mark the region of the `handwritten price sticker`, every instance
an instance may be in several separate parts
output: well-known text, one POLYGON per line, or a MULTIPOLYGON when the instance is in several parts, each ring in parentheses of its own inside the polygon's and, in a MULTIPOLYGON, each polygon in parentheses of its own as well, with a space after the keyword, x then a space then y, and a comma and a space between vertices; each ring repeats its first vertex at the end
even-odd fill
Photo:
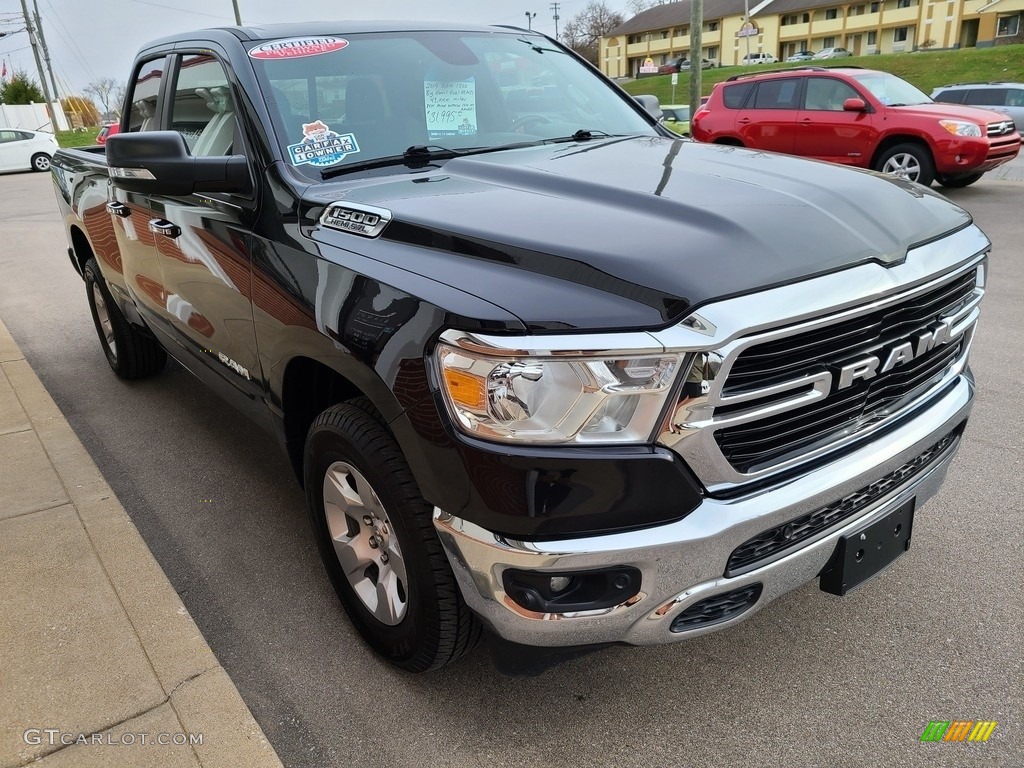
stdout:
POLYGON ((475 80, 471 78, 463 81, 424 81, 424 96, 427 130, 431 136, 462 134, 469 135, 477 133, 477 125, 475 80))

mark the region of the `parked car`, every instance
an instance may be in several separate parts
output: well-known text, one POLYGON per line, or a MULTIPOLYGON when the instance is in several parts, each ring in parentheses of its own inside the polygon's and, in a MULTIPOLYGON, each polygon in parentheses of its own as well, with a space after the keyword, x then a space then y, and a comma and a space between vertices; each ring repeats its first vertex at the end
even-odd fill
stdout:
POLYGON ((803 62, 812 60, 815 56, 814 52, 805 50, 802 50, 790 56, 785 59, 786 62, 803 62))
POLYGON ((112 122, 103 125, 96 139, 96 143, 101 145, 105 143, 108 137, 117 134, 119 131, 119 123, 112 122))
POLYGON ((821 50, 813 55, 813 59, 830 59, 850 57, 854 55, 844 48, 838 47, 832 47, 821 50))
POLYGON ((999 83, 955 84, 936 88, 931 95, 934 100, 939 102, 961 104, 989 109, 1008 115, 1014 122, 1018 132, 1024 132, 1024 83, 1007 82, 999 83))
POLYGON ((750 53, 744 55, 740 61, 740 64, 745 66, 748 65, 769 64, 778 62, 777 61, 776 57, 768 53, 750 53))
POLYGON ((0 171, 30 170, 44 172, 49 170, 51 159, 59 147, 55 137, 52 133, 19 129, 0 129, 0 171))
MULTIPOLYGON (((804 583, 841 596, 875 575, 939 527, 925 501, 938 490, 965 428, 976 388, 967 361, 983 291, 990 242, 961 207, 902 181, 796 158, 680 141, 657 123, 653 96, 642 105, 550 38, 519 29, 420 23, 325 21, 179 32, 143 47, 127 77, 125 129, 100 146, 58 150, 52 173, 71 266, 80 273, 100 349, 115 376, 131 380, 158 374, 170 356, 267 431, 285 453, 302 487, 317 548, 338 598, 367 643, 393 663, 418 673, 450 663, 475 645, 484 627, 515 643, 546 647, 600 643, 662 644, 732 627, 804 583), (530 85, 549 68, 557 74, 551 91, 530 85)), ((325 670, 344 667, 348 632, 321 641, 325 670)), ((136 414, 128 401, 108 417, 130 425, 136 414)), ((924 545, 911 556, 936 559, 938 549, 924 545)))
MULTIPOLYGON (((692 64, 688 58, 678 58, 658 67, 658 73, 672 73, 689 70, 692 64)), ((715 62, 701 58, 701 69, 710 69, 716 66, 715 62)))
POLYGON ((661 107, 663 114, 665 126, 671 130, 682 135, 690 135, 690 105, 664 105, 661 107))
POLYGON ((881 171, 929 186, 934 180, 947 187, 964 187, 977 181, 986 172, 1015 158, 1020 150, 1020 136, 1007 116, 978 108, 936 103, 908 82, 885 72, 856 68, 807 68, 732 77, 714 87, 708 103, 692 117, 690 134, 698 141, 737 145, 792 154, 881 171))

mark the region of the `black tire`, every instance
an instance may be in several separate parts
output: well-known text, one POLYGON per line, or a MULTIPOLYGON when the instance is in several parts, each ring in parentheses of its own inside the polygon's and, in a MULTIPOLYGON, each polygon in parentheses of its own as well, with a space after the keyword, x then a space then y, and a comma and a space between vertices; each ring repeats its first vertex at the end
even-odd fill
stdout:
POLYGON ((108 363, 118 377, 129 380, 147 377, 160 372, 165 366, 167 359, 166 352, 157 341, 132 325, 125 319, 109 291, 95 258, 90 258, 83 270, 89 304, 95 328, 108 363))
POLYGON ((936 179, 941 186, 948 188, 963 188, 973 184, 982 178, 983 173, 978 173, 960 176, 955 176, 937 175, 936 179))
POLYGON ((935 178, 934 164, 930 151, 924 146, 914 143, 904 143, 893 146, 880 155, 875 164, 875 170, 929 186, 935 178), (904 168, 902 173, 897 168, 904 168))
MULTIPOLYGON (((394 664, 412 672, 424 672, 446 666, 476 646, 482 634, 482 626, 464 602, 433 524, 432 507, 423 499, 399 446, 363 398, 351 402, 335 405, 321 413, 310 428, 305 445, 304 472, 307 504, 317 545, 332 585, 355 627, 372 648, 394 664), (390 612, 391 624, 378 617, 344 571, 331 527, 339 520, 337 504, 331 518, 325 503, 325 483, 330 475, 337 482, 339 467, 354 471, 344 476, 353 492, 380 505, 376 513, 370 506, 345 517, 349 532, 338 537, 352 541, 379 529, 368 524, 360 529, 357 517, 385 513, 381 520, 387 542, 371 543, 373 558, 389 551, 403 563, 405 581, 401 581, 404 613, 390 612)), ((378 600, 388 561, 366 560, 359 563, 358 581, 364 592, 376 583, 378 600)))
POLYGON ((48 172, 50 169, 50 156, 44 153, 38 153, 33 155, 30 162, 32 171, 37 172, 48 172))

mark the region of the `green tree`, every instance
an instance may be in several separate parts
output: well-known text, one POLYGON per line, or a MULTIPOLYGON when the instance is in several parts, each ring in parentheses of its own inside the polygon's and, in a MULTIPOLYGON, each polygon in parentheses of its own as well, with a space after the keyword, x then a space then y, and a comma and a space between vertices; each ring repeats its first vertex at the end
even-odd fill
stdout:
POLYGON ((15 105, 21 105, 33 103, 45 104, 45 98, 36 82, 23 71, 15 71, 10 79, 0 87, 0 103, 15 105))

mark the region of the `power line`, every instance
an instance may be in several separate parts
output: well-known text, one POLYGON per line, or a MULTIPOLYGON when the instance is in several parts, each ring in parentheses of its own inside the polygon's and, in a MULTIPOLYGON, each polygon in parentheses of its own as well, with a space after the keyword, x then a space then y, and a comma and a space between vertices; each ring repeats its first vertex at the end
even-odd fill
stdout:
POLYGON ((66 43, 71 54, 78 62, 82 67, 94 80, 98 79, 97 75, 85 59, 84 55, 75 42, 74 37, 67 28, 62 21, 59 13, 50 2, 50 0, 44 0, 53 12, 54 18, 59 26, 55 28, 58 35, 66 43), (60 32, 63 28, 64 33, 60 32))
MULTIPOLYGON (((161 8, 174 11, 180 13, 184 10, 179 7, 170 6, 144 0, 130 0, 133 2, 144 5, 161 8)), ((221 20, 228 19, 234 21, 232 17, 220 14, 213 14, 190 10, 186 12, 191 15, 197 15, 204 16, 221 20)))

